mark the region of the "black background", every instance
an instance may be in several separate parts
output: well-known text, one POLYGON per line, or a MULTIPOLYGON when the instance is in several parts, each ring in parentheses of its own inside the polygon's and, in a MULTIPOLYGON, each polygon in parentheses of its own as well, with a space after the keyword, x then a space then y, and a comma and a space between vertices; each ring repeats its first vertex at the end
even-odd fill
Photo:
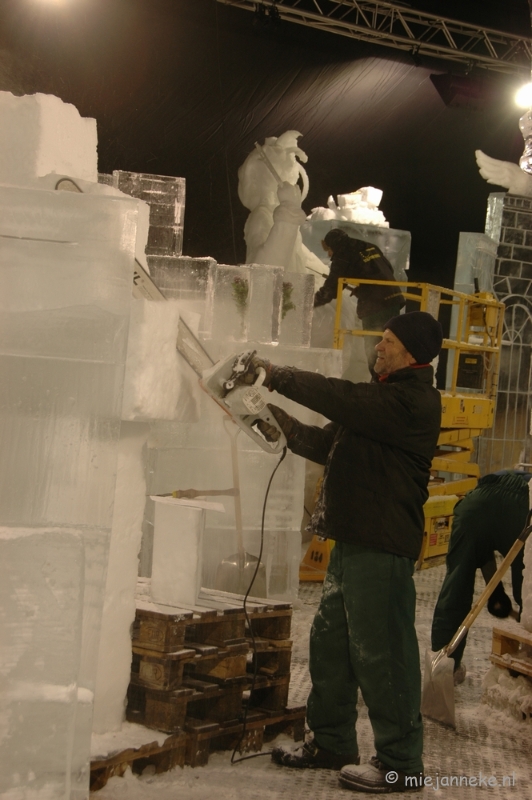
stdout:
MULTIPOLYGON (((256 25, 254 14, 209 0, 64 0, 55 3, 44 0, 0 0, 0 88, 16 93, 51 92, 98 122, 100 172, 116 169, 186 177, 187 183, 184 254, 215 257, 220 263, 237 263, 244 259, 243 227, 247 214, 237 197, 237 169, 257 141, 293 128, 303 134, 299 144, 309 156, 310 191, 304 210, 326 204, 327 198, 371 184, 385 191, 381 207, 391 227, 412 231, 411 278, 452 287, 459 231, 483 231, 487 197, 494 190, 479 176, 473 152, 479 148, 494 157, 517 162, 524 147, 517 123, 521 113, 510 95, 520 78, 503 79, 492 72, 495 90, 482 108, 445 106, 430 80, 430 74, 450 71, 464 75, 465 67, 423 59, 417 66, 411 57, 386 47, 372 46, 286 22, 275 27, 256 25)), ((412 2, 417 8, 530 36, 530 18, 527 0, 440 2, 412 2)))

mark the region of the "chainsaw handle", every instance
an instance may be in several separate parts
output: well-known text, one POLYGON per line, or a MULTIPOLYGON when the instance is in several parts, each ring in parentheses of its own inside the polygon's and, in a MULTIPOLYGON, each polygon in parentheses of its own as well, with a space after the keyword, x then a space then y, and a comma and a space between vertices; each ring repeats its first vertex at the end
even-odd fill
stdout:
POLYGON ((254 387, 258 387, 262 386, 266 377, 266 370, 262 367, 261 366, 258 370, 257 378, 253 384, 254 387))

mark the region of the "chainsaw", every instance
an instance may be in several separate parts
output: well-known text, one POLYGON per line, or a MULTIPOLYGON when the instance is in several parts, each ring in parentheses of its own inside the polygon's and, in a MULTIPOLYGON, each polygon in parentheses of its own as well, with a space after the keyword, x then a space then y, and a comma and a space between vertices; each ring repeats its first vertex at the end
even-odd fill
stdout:
POLYGON ((250 363, 257 351, 251 350, 237 355, 233 355, 221 360, 204 372, 200 380, 200 385, 231 417, 237 425, 241 428, 266 451, 274 454, 281 453, 286 445, 286 439, 275 418, 268 407, 262 387, 265 376, 265 369, 260 369, 253 385, 245 384, 244 377, 249 373, 250 363))

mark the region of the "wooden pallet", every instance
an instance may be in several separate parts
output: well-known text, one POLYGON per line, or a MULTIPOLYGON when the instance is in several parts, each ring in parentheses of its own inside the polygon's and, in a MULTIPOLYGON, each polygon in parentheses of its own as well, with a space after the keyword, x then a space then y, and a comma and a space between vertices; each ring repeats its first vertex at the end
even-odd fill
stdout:
POLYGON ((511 673, 520 674, 532 679, 532 633, 528 632, 522 625, 513 621, 508 622, 493 629, 492 650, 490 657, 491 662, 500 667, 508 669, 511 673))
POLYGON ((186 726, 189 719, 202 721, 203 725, 237 724, 243 717, 245 706, 269 718, 283 713, 288 700, 292 643, 289 638, 292 613, 292 604, 254 598, 248 601, 245 614, 240 596, 204 589, 199 601, 207 604, 184 609, 167 607, 143 600, 139 602, 133 633, 133 654, 131 680, 128 692, 127 720, 152 729, 173 733, 186 726), (254 639, 257 652, 250 661, 254 639), (253 685, 255 660, 257 664, 257 676, 253 685))
POLYGON ((140 774, 147 766, 154 765, 156 773, 165 772, 177 766, 183 767, 186 762, 186 755, 188 740, 187 734, 181 732, 171 735, 160 745, 156 742, 148 743, 137 748, 130 748, 103 759, 96 759, 90 762, 90 790, 95 791, 104 787, 109 779, 114 776, 123 776, 129 766, 134 773, 140 774))
POLYGON ((194 767, 207 765, 211 753, 218 751, 232 750, 238 746, 238 752, 260 751, 264 743, 270 741, 282 732, 291 734, 295 742, 304 739, 306 707, 287 708, 273 716, 267 717, 264 712, 249 710, 244 732, 244 722, 223 725, 208 721, 188 719, 185 728, 188 737, 186 752, 186 764, 194 767))

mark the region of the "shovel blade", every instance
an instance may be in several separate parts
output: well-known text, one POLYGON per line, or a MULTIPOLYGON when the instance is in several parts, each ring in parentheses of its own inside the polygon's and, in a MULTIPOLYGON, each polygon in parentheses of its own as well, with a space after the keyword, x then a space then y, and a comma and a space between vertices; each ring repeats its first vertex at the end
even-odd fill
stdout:
POLYGON ((436 653, 428 649, 425 654, 425 667, 421 707, 421 714, 451 727, 456 727, 455 718, 454 685, 454 660, 440 651, 436 653))
MULTIPOLYGON (((237 553, 224 558, 218 566, 215 581, 216 590, 245 595, 248 591, 256 569, 258 560, 255 556, 245 552, 243 554, 237 553)), ((257 573, 250 591, 250 596, 265 598, 267 594, 266 581, 266 572, 264 564, 260 562, 257 573)))

